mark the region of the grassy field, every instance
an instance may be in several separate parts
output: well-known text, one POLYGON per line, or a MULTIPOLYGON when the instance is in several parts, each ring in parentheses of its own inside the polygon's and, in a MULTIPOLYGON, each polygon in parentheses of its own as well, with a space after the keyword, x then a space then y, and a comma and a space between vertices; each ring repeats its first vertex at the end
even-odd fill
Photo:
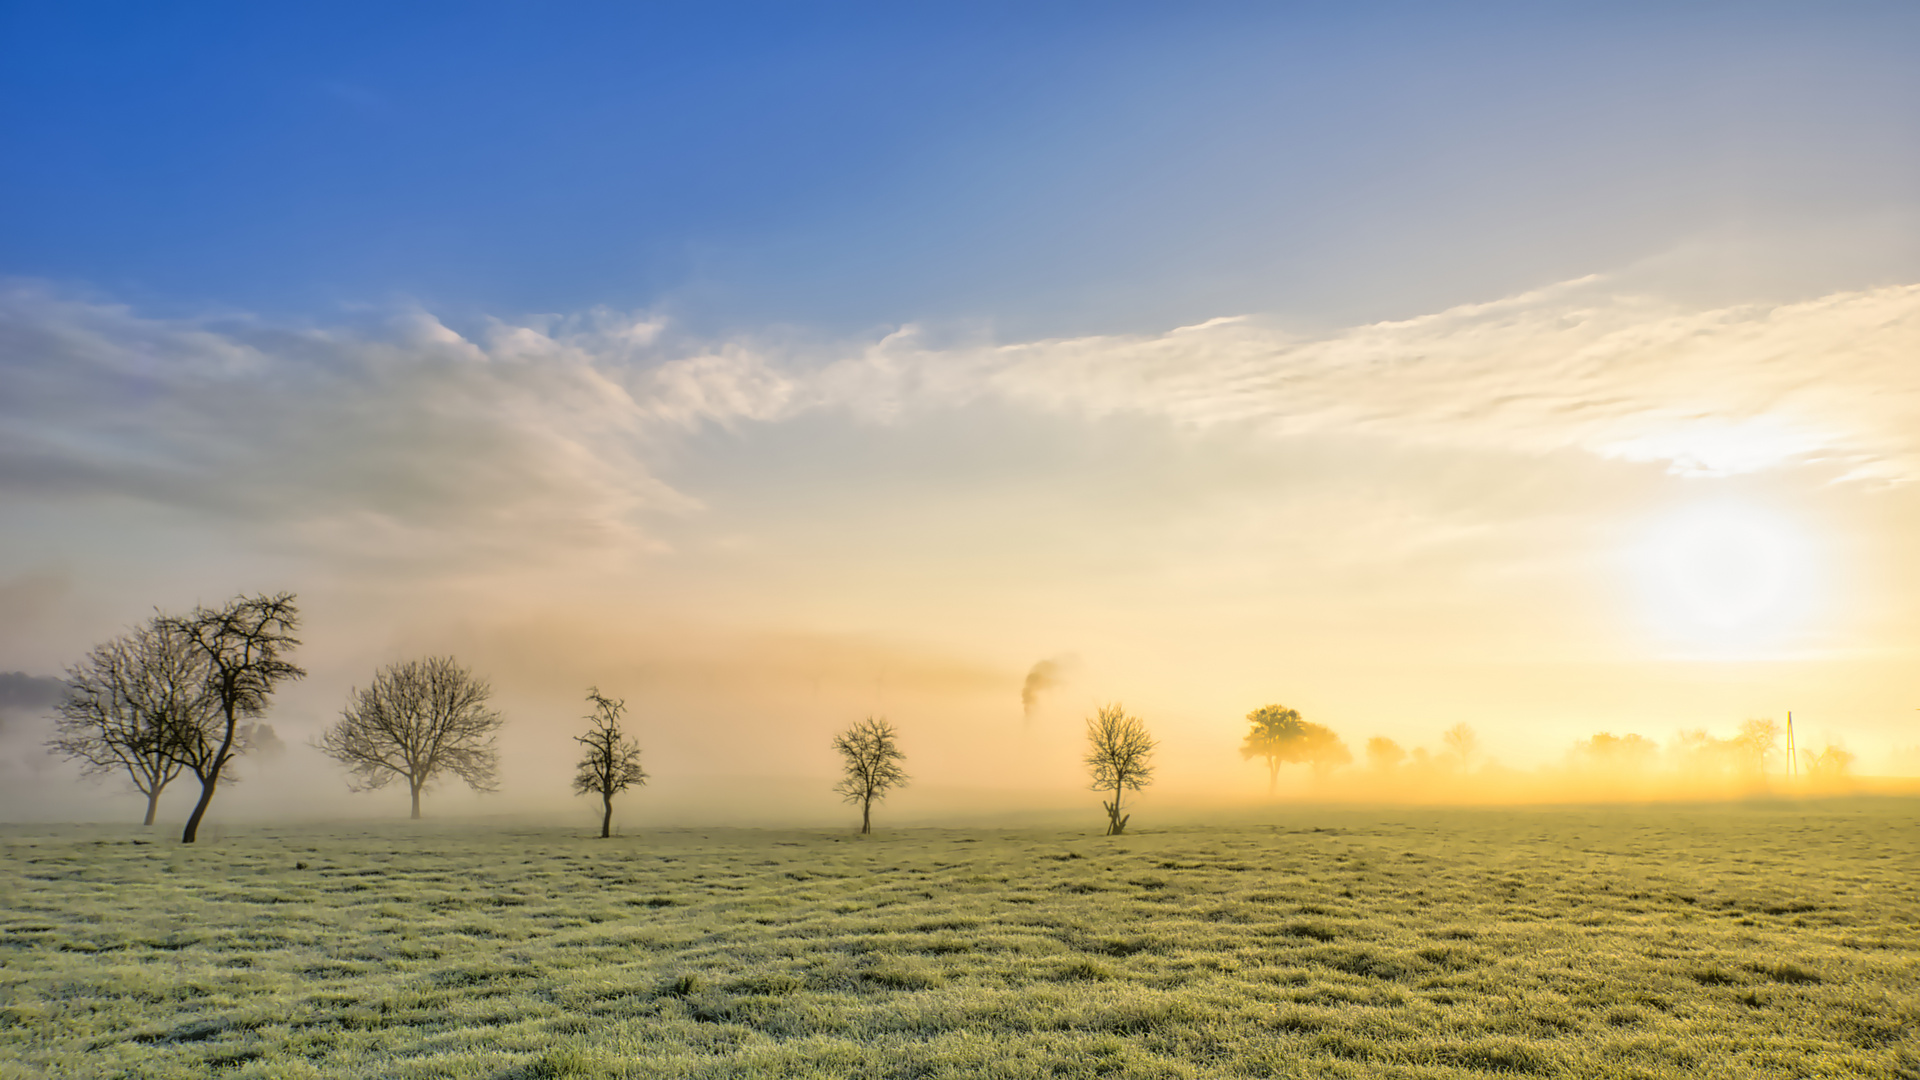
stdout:
POLYGON ((645 832, 600 842, 579 831, 437 825, 252 827, 190 849, 136 829, 13 827, 0 831, 0 1078, 114 1076, 240 1077, 1217 1076, 1920 1077, 1920 800, 1872 799, 1798 804, 1545 810, 1278 809, 1260 821, 1100 838, 1095 806, 1084 831, 911 829, 874 835, 742 830, 645 832))

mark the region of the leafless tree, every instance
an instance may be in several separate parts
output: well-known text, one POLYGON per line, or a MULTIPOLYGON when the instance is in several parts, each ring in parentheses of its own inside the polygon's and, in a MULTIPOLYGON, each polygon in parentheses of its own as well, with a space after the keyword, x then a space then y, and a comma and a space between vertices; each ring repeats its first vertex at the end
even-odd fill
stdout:
POLYGON ((56 705, 56 735, 49 743, 50 748, 81 763, 83 772, 96 775, 124 771, 138 790, 148 798, 144 824, 153 825, 161 792, 182 771, 183 763, 168 753, 167 741, 175 731, 197 728, 210 713, 204 658, 186 639, 157 618, 93 649, 84 660, 66 671, 64 692, 56 705))
POLYGON ((1835 782, 1845 780, 1857 756, 1841 747, 1829 744, 1817 754, 1809 749, 1801 751, 1804 773, 1811 780, 1817 782, 1835 782))
POLYGON ((1463 722, 1454 725, 1442 733, 1442 741, 1451 756, 1463 770, 1470 766, 1479 749, 1479 740, 1472 727, 1463 722))
POLYGON ((199 606, 186 616, 162 616, 155 621, 155 628, 179 637, 204 672, 204 691, 209 708, 172 727, 163 743, 167 755, 193 773, 201 785, 201 794, 183 832, 182 841, 191 844, 232 758, 247 749, 240 720, 264 715, 270 696, 281 681, 301 678, 307 673, 284 658, 300 641, 291 635, 299 623, 294 594, 284 592, 272 595, 240 596, 217 610, 199 606))
POLYGON ((1277 705, 1267 705, 1248 713, 1247 719, 1251 726, 1239 751, 1243 759, 1262 758, 1269 770, 1269 794, 1274 793, 1281 764, 1306 763, 1321 771, 1352 761, 1350 752, 1336 734, 1325 726, 1303 720, 1298 711, 1277 705))
POLYGON ((627 738, 619 720, 625 711, 624 699, 609 699, 594 687, 590 687, 587 697, 595 709, 586 718, 591 726, 589 732, 574 739, 586 748, 573 782, 575 794, 598 794, 603 802, 602 838, 610 838, 613 795, 633 786, 643 786, 648 775, 640 765, 641 749, 637 742, 627 738))
POLYGON ((1085 761, 1092 775, 1092 790, 1113 792, 1112 801, 1103 803, 1109 818, 1106 835, 1121 835, 1131 817, 1121 813, 1123 791, 1143 789, 1153 776, 1152 752, 1156 744, 1139 718, 1127 715, 1119 702, 1099 708, 1096 718, 1087 720, 1088 754, 1085 761))
POLYGON ((910 779, 899 765, 906 758, 897 746, 897 731, 888 720, 869 716, 835 737, 832 747, 842 755, 844 763, 843 777, 834 789, 849 803, 859 803, 862 808, 862 835, 871 833, 870 810, 873 802, 884 798, 891 789, 905 786, 910 779))
POLYGON ((498 758, 493 735, 504 722, 500 714, 487 708, 491 686, 449 656, 394 663, 378 671, 367 689, 353 688, 340 720, 322 734, 318 748, 351 770, 353 790, 377 790, 400 778, 406 781, 411 796, 411 818, 419 819, 421 792, 436 777, 451 772, 477 791, 496 791, 498 758))
POLYGON ((1778 749, 1784 730, 1778 723, 1769 717, 1744 720, 1738 733, 1733 740, 1742 771, 1753 781, 1761 781, 1765 778, 1767 761, 1778 749))

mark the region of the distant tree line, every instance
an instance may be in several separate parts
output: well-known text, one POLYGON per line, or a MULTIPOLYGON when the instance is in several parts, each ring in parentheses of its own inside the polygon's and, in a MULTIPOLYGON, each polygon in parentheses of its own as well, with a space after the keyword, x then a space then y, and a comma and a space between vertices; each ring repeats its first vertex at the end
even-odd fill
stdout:
MULTIPOLYGON (((86 774, 124 774, 146 799, 145 824, 152 825, 162 792, 185 772, 201 787, 181 840, 192 844, 221 783, 234 783, 233 762, 259 745, 278 744, 259 723, 279 685, 307 674, 290 661, 300 617, 293 593, 242 595, 218 608, 198 606, 184 616, 161 613, 94 649, 64 673, 51 748, 77 761, 86 774)), ((382 666, 364 689, 353 687, 338 719, 314 745, 347 769, 351 790, 377 790, 404 781, 413 818, 420 819, 422 796, 436 781, 451 775, 480 793, 498 790, 500 712, 491 708, 492 686, 450 656, 435 656, 382 666)), ((1086 720, 1086 765, 1093 790, 1102 793, 1107 835, 1123 835, 1131 819, 1124 800, 1153 781, 1155 743, 1143 720, 1113 702, 1086 720)), ((614 796, 647 782, 640 746, 625 724, 626 702, 588 688, 587 730, 572 739, 583 748, 571 786, 576 794, 597 796, 601 804, 600 837, 611 837, 614 796)), ((1249 712, 1239 755, 1264 763, 1270 795, 1277 792, 1283 765, 1304 764, 1319 778, 1354 760, 1338 734, 1282 705, 1268 704, 1249 712)), ((831 744, 844 766, 833 791, 861 809, 860 833, 871 834, 874 805, 909 783, 899 732, 887 718, 869 716, 835 735, 831 744)), ((1748 720, 1731 739, 1684 731, 1666 756, 1688 775, 1760 778, 1779 749, 1783 730, 1771 720, 1748 720)), ((1480 751, 1473 728, 1458 723, 1443 733, 1438 754, 1417 746, 1411 753, 1386 736, 1372 736, 1364 746, 1369 770, 1376 775, 1463 775, 1480 751)), ((1629 772, 1647 769, 1660 753, 1659 745, 1639 735, 1602 732, 1581 743, 1570 757, 1584 768, 1629 772)), ((1802 753, 1801 768, 1811 780, 1844 777, 1853 756, 1837 746, 1802 753)))

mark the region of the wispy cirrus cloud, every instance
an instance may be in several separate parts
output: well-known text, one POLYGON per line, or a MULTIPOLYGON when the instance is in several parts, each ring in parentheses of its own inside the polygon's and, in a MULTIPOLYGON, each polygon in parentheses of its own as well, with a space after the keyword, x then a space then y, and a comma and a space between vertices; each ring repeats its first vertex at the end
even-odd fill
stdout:
POLYGON ((645 460, 647 441, 657 430, 750 413, 761 387, 739 385, 719 371, 709 389, 682 365, 631 366, 624 352, 644 345, 654 330, 644 319, 590 318, 549 329, 497 326, 471 341, 421 311, 403 311, 370 329, 287 328, 246 320, 195 321, 146 319, 128 310, 17 286, 0 300, 0 483, 18 494, 50 498, 119 497, 179 507, 217 519, 271 523, 329 544, 391 545, 397 540, 449 535, 505 545, 533 536, 589 541, 645 541, 634 520, 642 512, 684 513, 699 503, 655 478, 645 460))
POLYGON ((1611 295, 1601 280, 1588 279, 1508 299, 1311 338, 1292 336, 1257 319, 1220 319, 1158 335, 1067 339, 964 350, 920 349, 906 333, 876 346, 837 382, 882 415, 918 399, 991 395, 1058 411, 1146 413, 1196 427, 1239 423, 1283 435, 1335 431, 1438 446, 1453 445, 1528 453, 1574 448, 1617 459, 1666 462, 1676 472, 1705 475, 1736 473, 1807 461, 1841 462, 1853 476, 1908 480, 1920 466, 1920 285, 1841 293, 1797 304, 1692 310, 1643 297, 1611 295))
POLYGON ((530 543, 649 544, 648 515, 697 513, 700 499, 660 480, 656 454, 690 430, 840 411, 852 421, 910 426, 915 415, 983 401, 1074 418, 1132 412, 1199 429, 1229 425, 1281 437, 1330 431, 1421 445, 1531 454, 1572 448, 1614 459, 1663 462, 1678 473, 1726 474, 1821 461, 1845 477, 1908 480, 1920 470, 1920 285, 1841 293, 1795 304, 1697 309, 1611 291, 1604 280, 1586 279, 1498 301, 1310 337, 1289 333, 1260 318, 1224 318, 1159 334, 937 345, 916 327, 830 349, 801 350, 752 338, 687 341, 658 317, 604 312, 488 325, 463 336, 421 310, 402 311, 371 327, 285 327, 250 319, 158 319, 25 283, 0 291, 0 485, 20 498, 133 498, 293 531, 316 545, 387 550, 408 540, 507 549, 530 543))

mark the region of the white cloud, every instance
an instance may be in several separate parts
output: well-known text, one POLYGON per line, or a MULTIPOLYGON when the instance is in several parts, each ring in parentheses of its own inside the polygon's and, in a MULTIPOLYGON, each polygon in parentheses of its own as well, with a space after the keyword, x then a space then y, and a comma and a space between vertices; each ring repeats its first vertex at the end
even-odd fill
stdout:
POLYGON ((1841 293, 1798 304, 1697 309, 1611 292, 1605 280, 1585 279, 1509 299, 1314 337, 1289 334, 1255 318, 1224 318, 1159 334, 935 346, 913 326, 823 357, 745 338, 708 342, 677 340, 662 319, 597 310, 573 317, 494 323, 468 338, 421 311, 402 312, 374 329, 274 327, 256 320, 163 320, 21 284, 0 292, 0 486, 19 498, 130 497, 262 526, 328 550, 423 554, 457 546, 506 552, 553 544, 648 546, 647 515, 694 513, 700 502, 657 479, 654 453, 693 428, 779 421, 809 411, 844 411, 856 422, 910 423, 914 415, 984 400, 1082 418, 1127 411, 1197 428, 1231 424, 1282 436, 1330 431, 1413 444, 1530 454, 1572 448, 1619 460, 1665 462, 1677 473, 1724 474, 1819 461, 1845 477, 1906 480, 1920 473, 1920 285, 1841 293))
MULTIPOLYGON (((13 288, 0 297, 0 484, 49 497, 113 496, 182 507, 216 520, 255 522, 330 547, 435 554, 447 541, 505 548, 557 539, 645 542, 634 522, 640 511, 684 512, 698 504, 652 477, 642 454, 649 408, 573 338, 503 332, 476 344, 422 312, 403 312, 373 332, 280 328, 244 321, 206 324, 142 318, 118 307, 84 303, 31 288, 13 288)), ((590 344, 645 343, 645 328, 633 322, 597 332, 590 344)))
POLYGON ((1843 463, 1857 476, 1911 478, 1920 463, 1920 285, 1838 294, 1799 304, 1690 310, 1642 297, 1608 295, 1601 281, 1589 279, 1489 304, 1466 306, 1417 319, 1368 325, 1325 337, 1300 339, 1250 319, 1221 319, 1159 335, 1068 339, 964 350, 918 350, 911 335, 896 335, 859 360, 867 381, 829 372, 842 388, 855 388, 881 413, 931 392, 959 399, 988 394, 1045 408, 1096 415, 1121 411, 1159 415, 1185 425, 1251 424, 1279 434, 1340 431, 1418 444, 1455 445, 1528 453, 1573 447, 1615 459, 1664 461, 1681 474, 1726 474, 1819 460, 1843 463))

